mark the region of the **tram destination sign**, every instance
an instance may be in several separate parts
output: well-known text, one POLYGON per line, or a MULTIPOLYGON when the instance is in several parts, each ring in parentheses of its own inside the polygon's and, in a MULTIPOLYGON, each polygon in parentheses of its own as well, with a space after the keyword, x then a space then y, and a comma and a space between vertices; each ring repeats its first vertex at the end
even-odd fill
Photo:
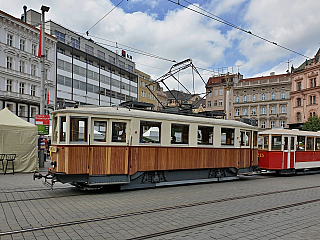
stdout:
POLYGON ((37 114, 35 117, 35 125, 39 126, 38 127, 38 135, 48 135, 49 133, 50 117, 49 115, 43 115, 37 114))

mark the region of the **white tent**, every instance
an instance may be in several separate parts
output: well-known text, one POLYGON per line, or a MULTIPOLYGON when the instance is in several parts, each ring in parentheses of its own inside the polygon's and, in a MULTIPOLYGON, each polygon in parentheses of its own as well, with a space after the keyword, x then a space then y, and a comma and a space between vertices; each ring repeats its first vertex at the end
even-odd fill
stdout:
MULTIPOLYGON (((14 160, 14 164, 15 172, 31 172, 35 170, 37 166, 37 161, 38 157, 37 154, 38 128, 34 125, 25 121, 14 114, 6 108, 0 111, 0 153, 5 154, 16 154, 16 159, 14 160)), ((10 162, 7 167, 11 167, 10 162)), ((1 164, 0 168, 2 168, 1 164)))

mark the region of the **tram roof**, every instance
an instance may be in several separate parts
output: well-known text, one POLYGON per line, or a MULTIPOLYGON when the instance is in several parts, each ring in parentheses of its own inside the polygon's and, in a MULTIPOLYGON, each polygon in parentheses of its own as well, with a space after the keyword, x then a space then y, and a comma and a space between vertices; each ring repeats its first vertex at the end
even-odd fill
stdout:
POLYGON ((295 130, 283 129, 270 129, 272 130, 267 130, 260 132, 259 131, 259 135, 273 134, 274 135, 289 135, 306 136, 313 136, 320 137, 320 132, 306 131, 295 130))
POLYGON ((99 116, 103 116, 107 115, 114 116, 128 117, 149 119, 156 120, 154 119, 172 121, 191 122, 195 122, 205 124, 211 124, 225 126, 230 126, 258 130, 257 127, 252 126, 239 121, 222 119, 217 119, 200 116, 193 116, 183 115, 171 113, 165 113, 153 111, 140 110, 134 109, 130 109, 122 107, 113 107, 109 106, 103 107, 89 107, 85 107, 71 108, 56 110, 51 113, 54 115, 64 113, 78 113, 99 116))

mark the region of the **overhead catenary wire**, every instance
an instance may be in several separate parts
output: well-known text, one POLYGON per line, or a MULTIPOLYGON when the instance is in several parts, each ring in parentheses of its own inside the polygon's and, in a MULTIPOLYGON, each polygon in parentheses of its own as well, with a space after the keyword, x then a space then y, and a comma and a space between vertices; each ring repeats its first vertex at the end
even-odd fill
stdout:
POLYGON ((180 6, 187 9, 204 16, 234 28, 244 32, 262 40, 272 44, 286 50, 296 54, 304 57, 308 59, 312 59, 311 58, 298 52, 281 45, 277 44, 277 43, 272 41, 253 33, 252 32, 239 27, 211 13, 193 4, 186 0, 182 0, 195 7, 202 11, 204 12, 201 12, 200 12, 187 6, 181 4, 179 0, 176 2, 172 0, 167 0, 170 2, 180 6), (209 15, 202 13, 205 12, 209 14, 209 15))
POLYGON ((114 7, 106 14, 96 23, 90 28, 87 30, 86 34, 89 35, 89 31, 93 28, 101 21, 108 15, 116 8, 125 0, 122 0, 114 7))

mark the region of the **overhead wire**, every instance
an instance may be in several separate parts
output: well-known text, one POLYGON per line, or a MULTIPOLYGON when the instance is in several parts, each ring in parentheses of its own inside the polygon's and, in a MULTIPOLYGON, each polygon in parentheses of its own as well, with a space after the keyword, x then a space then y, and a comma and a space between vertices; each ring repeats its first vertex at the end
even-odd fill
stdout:
POLYGON ((114 7, 106 14, 96 23, 90 28, 87 30, 86 34, 89 35, 89 31, 94 27, 108 15, 116 8, 125 0, 122 0, 114 7))
POLYGON ((197 10, 190 8, 187 6, 181 4, 179 0, 176 2, 172 0, 167 0, 170 2, 180 6, 187 9, 204 16, 214 20, 218 22, 222 23, 231 27, 237 29, 253 36, 267 42, 286 50, 296 54, 304 57, 308 59, 312 59, 311 58, 298 52, 281 45, 277 44, 277 43, 272 41, 253 33, 252 32, 239 27, 207 11, 193 4, 186 0, 182 0, 180 1, 184 1, 197 8, 204 12, 197 11, 197 10), (202 12, 210 13, 211 16, 208 15, 202 12))

